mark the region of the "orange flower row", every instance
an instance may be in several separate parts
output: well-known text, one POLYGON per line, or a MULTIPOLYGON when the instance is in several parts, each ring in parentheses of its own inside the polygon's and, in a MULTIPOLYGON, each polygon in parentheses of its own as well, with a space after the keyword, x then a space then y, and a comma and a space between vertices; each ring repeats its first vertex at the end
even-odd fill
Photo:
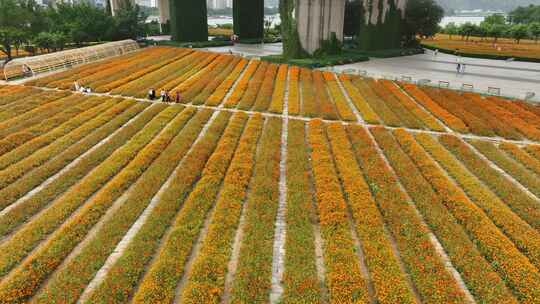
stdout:
POLYGON ((110 269, 102 282, 89 297, 87 302, 94 303, 98 302, 107 303, 125 302, 127 297, 132 296, 140 279, 146 270, 146 267, 158 250, 163 237, 181 208, 192 187, 200 177, 206 163, 213 152, 231 117, 231 113, 220 113, 203 136, 199 139, 182 161, 182 165, 173 173, 173 177, 168 187, 161 194, 154 208, 149 214, 145 222, 116 262, 110 269), (126 275, 124 269, 130 269, 130 275, 126 275))
POLYGON ((415 85, 407 83, 400 83, 403 89, 409 94, 418 102, 422 105, 436 117, 442 121, 450 128, 455 131, 462 133, 469 133, 469 130, 466 124, 460 119, 452 114, 442 107, 432 99, 424 92, 415 85))
POLYGON ((258 139, 264 123, 262 116, 256 116, 249 121, 225 178, 220 195, 216 203, 215 209, 206 234, 203 239, 201 247, 192 265, 191 271, 188 275, 185 287, 183 288, 182 303, 217 303, 223 295, 226 275, 232 252, 232 246, 239 223, 254 165, 258 139), (214 280, 217 276, 220 280, 214 280))
POLYGON ((127 193, 126 203, 120 206, 104 221, 92 237, 69 262, 63 264, 61 269, 50 278, 44 287, 36 296, 34 301, 42 303, 59 302, 75 303, 83 291, 85 286, 89 283, 130 228, 147 207, 160 188, 166 181, 196 139, 199 133, 212 114, 209 110, 200 111, 194 116, 196 109, 187 109, 174 119, 168 129, 172 134, 177 133, 172 140, 159 156, 137 181, 132 187, 133 190, 127 193), (65 292, 57 292, 61 289, 65 292))
POLYGON ((405 275, 400 268, 399 261, 394 254, 391 242, 386 234, 385 224, 383 219, 368 186, 358 165, 346 132, 341 124, 333 124, 328 127, 328 134, 335 160, 355 223, 355 227, 361 242, 366 264, 375 289, 376 303, 415 303, 415 298, 407 283, 405 275))
POLYGON ((304 122, 290 119, 288 133, 287 160, 287 193, 286 232, 285 255, 283 281, 284 293, 282 303, 321 303, 321 295, 319 279, 317 275, 315 241, 314 230, 311 222, 316 218, 316 214, 311 187, 309 161, 304 122))
POLYGON ((319 106, 320 114, 324 119, 336 120, 339 118, 335 106, 330 99, 323 75, 321 71, 316 70, 312 71, 313 79, 313 86, 315 90, 315 95, 319 106))
POLYGON ((351 82, 351 76, 344 74, 339 74, 339 79, 344 87, 352 102, 356 108, 360 113, 364 121, 371 124, 379 124, 380 120, 376 113, 375 113, 359 91, 351 82))
MULTIPOLYGON (((456 137, 448 135, 443 135, 440 139, 441 143, 457 157, 472 172, 489 187, 494 192, 518 215, 536 229, 540 229, 540 207, 537 201, 530 197, 491 166, 477 155, 462 141, 456 137)), ((540 256, 540 250, 536 252, 540 256)), ((537 265, 540 267, 540 263, 537 265)))
MULTIPOLYGON (((513 245, 481 211, 450 181, 416 142, 412 135, 403 130, 394 131, 395 140, 389 130, 379 129, 374 129, 373 134, 413 200, 417 208, 429 226, 443 246, 452 263, 459 272, 469 290, 478 301, 484 303, 517 303, 501 278, 492 268, 493 254, 482 246, 477 247, 474 245, 480 242, 488 243, 487 246, 497 245, 490 248, 504 249, 518 255, 520 254, 513 245), (474 243, 470 240, 469 235, 473 236, 474 243)), ((526 260, 522 255, 520 261, 526 260)))
POLYGON ((387 80, 380 80, 379 82, 397 98, 403 105, 406 109, 416 117, 427 127, 431 130, 442 132, 446 131, 445 130, 444 126, 439 123, 436 119, 427 112, 423 110, 415 103, 413 99, 405 94, 394 82, 387 80))
MULTIPOLYGON (((242 113, 237 113, 231 120, 220 139, 215 151, 210 157, 202 173, 201 177, 184 203, 182 208, 173 221, 170 232, 163 243, 153 263, 149 267, 133 297, 133 303, 172 303, 176 295, 176 289, 181 279, 185 274, 186 270, 185 266, 202 229, 206 218, 216 201, 226 172, 230 164, 246 123, 248 116, 242 113)), ((125 302, 126 298, 137 285, 137 281, 122 279, 122 284, 118 284, 118 280, 111 276, 95 292, 88 302, 93 304, 96 299, 102 299, 98 302, 111 302, 108 297, 118 298, 118 302, 125 302), (109 293, 108 289, 113 289, 109 293)), ((138 267, 135 271, 141 274, 145 267, 138 267)), ((130 265, 125 265, 119 269, 126 267, 131 269, 130 265)))
POLYGON ((256 162, 244 213, 245 219, 236 272, 235 272, 230 295, 230 302, 235 304, 242 303, 264 303, 268 301, 271 284, 272 264, 275 224, 279 202, 280 156, 282 125, 282 120, 277 118, 268 118, 263 134, 259 141, 256 162))
MULTIPOLYGON (((214 66, 219 55, 215 53, 203 53, 203 60, 196 64, 191 66, 184 69, 183 73, 175 77, 170 76, 157 84, 155 87, 160 90, 162 89, 168 92, 172 91, 174 88, 183 83, 197 77, 198 74, 204 71, 208 70, 208 66, 214 66)), ((148 92, 143 92, 146 94, 148 92)))
POLYGON ((203 88, 220 72, 229 64, 233 57, 228 55, 223 55, 219 54, 210 64, 206 66, 198 72, 172 89, 170 94, 173 96, 175 95, 177 91, 181 93, 189 100, 194 97, 192 91, 199 91, 203 88))
POLYGON ((483 136, 494 136, 496 135, 493 129, 489 126, 481 119, 467 110, 470 106, 470 102, 466 103, 460 95, 456 94, 451 91, 424 87, 423 91, 428 94, 432 100, 436 102, 441 106, 460 119, 467 125, 471 133, 483 136))
POLYGON ((154 88, 158 94, 165 84, 181 76, 203 60, 208 57, 208 54, 203 52, 190 52, 180 59, 153 72, 143 76, 136 80, 116 88, 111 91, 111 94, 140 97, 146 97, 149 89, 154 88))
POLYGON ((158 70, 163 67, 175 62, 188 55, 190 52, 186 50, 181 50, 180 52, 173 55, 162 58, 154 64, 144 68, 133 71, 125 76, 116 80, 102 85, 95 88, 95 92, 109 92, 114 89, 131 82, 136 80, 148 74, 158 70))
POLYGON ((540 177, 540 160, 536 159, 516 145, 508 142, 504 142, 499 145, 499 148, 506 152, 510 156, 524 166, 530 170, 535 173, 540 177))
POLYGON ((367 289, 367 284, 362 276, 359 263, 351 233, 347 212, 347 206, 342 193, 339 179, 333 161, 324 130, 324 124, 319 120, 314 120, 309 123, 308 141, 310 145, 312 168, 321 233, 324 240, 324 258, 326 270, 326 281, 328 288, 331 303, 370 303, 367 289))
POLYGON ((430 238, 428 228, 424 225, 409 201, 410 200, 400 186, 399 181, 376 147, 367 130, 360 126, 352 125, 347 128, 359 163, 362 169, 380 210, 394 238, 402 260, 405 265, 418 292, 422 302, 427 303, 465 303, 464 295, 462 290, 447 269, 439 254, 434 247, 430 238))
POLYGON ((399 118, 388 106, 384 101, 375 94, 368 84, 367 81, 357 76, 353 76, 355 77, 351 77, 352 82, 358 91, 363 97, 365 101, 369 104, 370 108, 374 110, 378 117, 386 124, 390 126, 403 126, 403 122, 399 118))
POLYGON ((289 95, 288 96, 288 110, 290 115, 298 115, 300 112, 300 91, 299 86, 300 68, 297 66, 290 66, 290 74, 288 88, 289 95))
POLYGON ((538 301, 540 295, 538 286, 540 282, 537 278, 539 273, 532 263, 517 250, 515 245, 524 253, 534 253, 529 250, 538 250, 539 233, 517 217, 508 206, 491 192, 477 179, 463 168, 450 152, 445 149, 432 137, 426 134, 418 134, 416 139, 452 177, 456 180, 463 190, 443 179, 444 173, 427 157, 420 154, 421 149, 409 139, 403 138, 403 145, 409 148, 413 154, 413 149, 417 151, 413 157, 419 166, 438 192, 443 196, 445 204, 457 219, 476 241, 478 248, 511 289, 520 301, 530 303, 538 301), (507 239, 505 235, 512 239, 514 244, 507 239), (474 202, 470 201, 469 196, 474 202))
POLYGON ((367 83, 371 89, 375 93, 376 97, 386 104, 389 109, 401 120, 402 126, 414 129, 422 129, 425 127, 422 121, 407 109, 394 94, 380 83, 380 81, 376 81, 373 79, 368 79, 367 83))
POLYGON ((342 91, 337 82, 336 76, 334 73, 326 72, 322 72, 331 97, 332 98, 341 119, 348 121, 356 121, 356 117, 349 106, 342 91))
MULTIPOLYGON (((102 145, 94 151, 81 159, 76 166, 68 170, 30 197, 8 211, 5 216, 0 218, 0 235, 5 236, 21 225, 29 218, 56 199, 107 158, 118 148, 126 143, 131 137, 142 129, 164 107, 152 107, 135 118, 133 122, 123 128, 108 141, 107 145, 102 145)), ((80 156, 119 128, 148 106, 144 104, 135 104, 131 101, 114 106, 111 110, 100 116, 73 134, 68 136, 72 137, 81 135, 83 136, 96 129, 96 125, 106 125, 89 135, 83 140, 68 148, 64 148, 64 152, 56 154, 54 161, 47 162, 15 182, 0 191, 5 200, 6 205, 14 202, 35 187, 41 184, 48 178, 57 173, 75 159, 80 156)), ((48 153, 55 152, 46 147, 36 153, 48 153)), ((16 158, 5 159, 1 161, 17 161, 16 158)))
POLYGON ((529 145, 524 148, 527 152, 538 160, 540 160, 540 145, 529 145))
POLYGON ((520 166, 518 162, 508 156, 496 146, 492 143, 487 141, 471 140, 468 142, 473 145, 476 149, 492 162, 511 176, 539 198, 540 196, 540 180, 530 171, 524 167, 520 166))
POLYGON ((254 104, 252 110, 257 111, 267 111, 272 101, 273 97, 273 92, 278 86, 275 82, 276 75, 278 71, 279 66, 275 64, 270 64, 266 70, 264 79, 261 85, 254 104))
POLYGON ((540 127, 540 116, 535 115, 534 113, 530 112, 523 108, 519 106, 516 102, 498 97, 494 96, 488 96, 487 99, 491 102, 495 103, 498 106, 508 111, 537 128, 540 127))
POLYGON ((283 111, 283 106, 285 95, 285 91, 287 87, 287 78, 289 71, 288 65, 282 64, 279 67, 275 84, 275 89, 274 89, 271 101, 269 108, 269 112, 281 114, 283 111))
POLYGON ((257 70, 252 77, 249 82, 247 89, 243 95, 238 105, 238 108, 244 110, 248 110, 252 107, 256 100, 262 85, 267 75, 267 72, 275 75, 275 68, 269 68, 276 65, 272 64, 265 61, 262 61, 257 70))
POLYGON ((312 117, 320 117, 320 107, 316 99, 315 91, 314 87, 313 80, 312 70, 304 68, 300 68, 301 94, 302 98, 301 103, 302 106, 301 113, 303 116, 312 117))
POLYGON ((223 105, 228 108, 236 107, 242 98, 247 89, 251 79, 258 69, 259 65, 261 64, 261 60, 252 60, 247 67, 242 77, 238 82, 234 90, 227 100, 225 100, 223 105))
POLYGON ((209 82, 205 86, 200 89, 200 92, 192 98, 188 98, 192 103, 198 105, 206 103, 208 99, 214 92, 217 88, 223 84, 226 80, 234 71, 239 65, 241 58, 237 57, 232 57, 231 62, 227 66, 223 68, 219 74, 213 75, 209 82))
POLYGON ((218 106, 223 100, 227 94, 231 89, 237 79, 248 64, 248 60, 241 58, 237 64, 231 72, 227 75, 225 79, 209 97, 206 97, 207 92, 201 93, 202 94, 195 99, 196 100, 202 99, 206 100, 206 105, 211 106, 218 106))
POLYGON ((97 115, 109 107, 113 105, 112 101, 105 104, 101 102, 107 98, 97 98, 81 98, 81 102, 72 107, 68 108, 62 112, 52 117, 45 119, 39 123, 17 132, 12 133, 4 138, 0 140, 0 155, 3 155, 12 150, 22 145, 32 139, 48 132, 56 128, 58 128, 66 133, 77 127, 69 122, 73 121, 77 121, 81 124, 97 115), (71 129, 63 128, 66 124, 71 125, 71 129))
POLYGON ((485 99, 481 96, 479 94, 466 92, 462 94, 464 98, 468 99, 469 105, 472 102, 468 109, 474 107, 479 114, 482 110, 482 115, 488 123, 495 131, 500 136, 509 139, 519 140, 524 137, 517 131, 528 132, 532 131, 530 135, 526 133, 523 135, 530 136, 534 136, 540 139, 540 131, 530 127, 528 127, 526 123, 514 118, 512 113, 509 112, 500 108, 493 103, 485 99))
POLYGON ((115 153, 108 161, 103 163, 99 166, 66 195, 56 202, 35 220, 28 223, 5 242, 1 245, 2 249, 0 255, 0 273, 5 274, 15 268, 0 284, 0 300, 4 303, 22 302, 32 296, 47 276, 57 267, 114 202, 144 172, 167 145, 174 134, 160 131, 177 115, 180 109, 170 107, 159 116, 154 125, 147 128, 136 138, 115 153), (117 175, 92 197, 91 201, 66 223, 50 238, 46 244, 35 251, 20 264, 16 266, 40 241, 57 228, 85 203, 88 198, 93 194, 115 173, 121 172, 117 175), (159 134, 155 142, 151 140, 159 134), (126 170, 122 170, 127 165, 126 170))

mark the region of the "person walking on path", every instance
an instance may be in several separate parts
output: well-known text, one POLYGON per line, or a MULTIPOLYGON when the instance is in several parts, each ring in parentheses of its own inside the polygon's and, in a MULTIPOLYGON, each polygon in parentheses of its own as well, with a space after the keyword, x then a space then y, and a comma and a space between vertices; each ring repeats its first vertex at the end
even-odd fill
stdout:
POLYGON ((465 74, 465 70, 466 66, 465 64, 461 64, 461 73, 464 74, 465 74))
POLYGON ((457 74, 460 74, 461 70, 461 63, 458 62, 457 64, 456 71, 457 69, 457 74))
POLYGON ((165 90, 161 90, 160 95, 162 103, 163 102, 167 101, 166 100, 166 94, 165 90))
POLYGON ((179 91, 176 91, 176 95, 175 99, 176 103, 180 103, 181 99, 181 96, 179 91))

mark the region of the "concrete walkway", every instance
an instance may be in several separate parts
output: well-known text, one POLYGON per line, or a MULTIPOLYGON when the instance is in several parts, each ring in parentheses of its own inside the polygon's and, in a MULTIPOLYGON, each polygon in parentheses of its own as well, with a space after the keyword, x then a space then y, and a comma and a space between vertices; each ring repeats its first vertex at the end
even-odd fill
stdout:
POLYGON ((231 51, 236 54, 241 55, 245 57, 260 57, 270 55, 277 55, 282 53, 282 43, 268 43, 266 44, 236 44, 232 46, 216 47, 207 48, 204 50, 223 53, 227 53, 231 51))
POLYGON ((500 88, 502 96, 524 98, 528 92, 534 92, 536 95, 533 100, 540 101, 540 63, 514 62, 458 57, 452 55, 440 54, 435 56, 430 53, 411 56, 385 59, 372 58, 369 62, 365 62, 333 67, 333 70, 338 72, 348 69, 364 70, 372 77, 393 77, 410 76, 413 80, 428 79, 437 84, 440 80, 449 82, 451 88, 460 89, 463 84, 472 84, 476 92, 486 93, 489 87, 500 88), (465 74, 457 74, 456 69, 458 61, 466 65, 465 74))

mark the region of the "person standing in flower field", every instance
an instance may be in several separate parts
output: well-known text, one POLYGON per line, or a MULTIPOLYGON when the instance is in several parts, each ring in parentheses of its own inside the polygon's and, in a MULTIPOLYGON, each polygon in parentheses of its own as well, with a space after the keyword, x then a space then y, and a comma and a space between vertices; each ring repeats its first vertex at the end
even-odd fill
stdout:
POLYGON ((175 99, 176 103, 180 103, 181 99, 181 96, 179 91, 176 91, 176 95, 175 99))
POLYGON ((162 89, 160 93, 161 101, 164 102, 166 101, 166 94, 165 90, 162 89))

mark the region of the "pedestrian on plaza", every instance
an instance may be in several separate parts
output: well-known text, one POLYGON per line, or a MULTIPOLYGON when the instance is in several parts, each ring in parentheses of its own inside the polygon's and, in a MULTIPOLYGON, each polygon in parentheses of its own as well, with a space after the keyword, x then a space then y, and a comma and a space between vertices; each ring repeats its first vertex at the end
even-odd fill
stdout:
POLYGON ((464 64, 462 64, 461 67, 461 73, 464 74, 465 72, 466 65, 464 64))
POLYGON ((461 70, 461 63, 458 63, 456 68, 457 72, 457 74, 460 74, 461 70))
POLYGON ((165 90, 162 89, 160 93, 161 101, 164 102, 166 101, 166 94, 165 90))
POLYGON ((436 49, 435 48, 434 55, 436 58, 437 56, 439 52, 439 51, 440 50, 436 49))
POLYGON ((179 91, 176 91, 176 95, 175 99, 176 103, 180 103, 181 99, 181 96, 179 91))

